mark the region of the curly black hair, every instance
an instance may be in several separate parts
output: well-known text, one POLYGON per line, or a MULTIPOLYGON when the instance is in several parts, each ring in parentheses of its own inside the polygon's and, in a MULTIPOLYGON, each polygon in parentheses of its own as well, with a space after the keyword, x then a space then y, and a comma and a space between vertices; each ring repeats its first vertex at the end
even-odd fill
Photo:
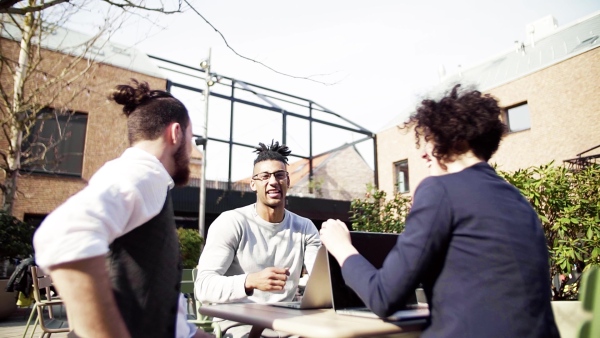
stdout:
POLYGON ((108 98, 123 106, 123 112, 128 118, 128 138, 131 145, 140 140, 153 140, 157 139, 168 125, 174 122, 179 123, 183 129, 187 128, 190 122, 188 112, 184 105, 170 93, 162 90, 151 90, 147 82, 139 82, 135 79, 131 79, 133 85, 117 85, 113 91, 109 94, 108 98))
POLYGON ((426 142, 431 140, 434 145, 432 154, 440 161, 447 160, 455 156, 463 154, 470 150, 480 159, 488 161, 498 148, 501 138, 507 133, 507 126, 500 120, 501 110, 497 100, 488 94, 483 94, 477 90, 459 91, 460 84, 456 84, 448 94, 438 101, 427 99, 423 100, 415 113, 411 115, 405 127, 415 126, 416 144, 419 148, 422 136, 426 142))
POLYGON ((273 141, 269 147, 262 143, 259 143, 259 146, 254 148, 254 152, 258 154, 257 158, 254 160, 254 164, 264 161, 269 160, 275 160, 280 161, 287 165, 288 164, 288 160, 287 156, 291 155, 291 150, 287 146, 283 144, 280 145, 278 141, 271 140, 273 141))

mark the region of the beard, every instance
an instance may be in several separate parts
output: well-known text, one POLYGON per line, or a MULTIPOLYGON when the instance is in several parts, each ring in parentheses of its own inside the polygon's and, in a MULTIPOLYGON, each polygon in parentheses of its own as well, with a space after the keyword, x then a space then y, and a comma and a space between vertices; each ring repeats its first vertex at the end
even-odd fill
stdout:
POLYGON ((183 186, 187 184, 189 180, 190 174, 190 170, 189 166, 190 160, 189 152, 187 148, 183 142, 176 151, 173 156, 174 161, 175 165, 175 172, 172 176, 173 181, 176 186, 183 186))

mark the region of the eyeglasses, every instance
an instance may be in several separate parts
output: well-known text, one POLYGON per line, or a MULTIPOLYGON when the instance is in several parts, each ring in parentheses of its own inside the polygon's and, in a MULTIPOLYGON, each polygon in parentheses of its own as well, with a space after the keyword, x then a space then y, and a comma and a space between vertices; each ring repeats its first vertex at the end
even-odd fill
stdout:
POLYGON ((252 178, 253 180, 257 180, 266 181, 270 179, 271 175, 273 175, 277 181, 281 181, 287 178, 288 176, 288 172, 283 170, 279 170, 281 171, 271 172, 273 173, 267 172, 263 172, 255 174, 252 178))

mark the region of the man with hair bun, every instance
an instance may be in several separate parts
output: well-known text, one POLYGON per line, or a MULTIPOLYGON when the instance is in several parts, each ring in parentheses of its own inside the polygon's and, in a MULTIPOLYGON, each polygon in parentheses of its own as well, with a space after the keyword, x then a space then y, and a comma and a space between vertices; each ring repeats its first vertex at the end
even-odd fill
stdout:
MULTIPOLYGON (((317 252, 321 244, 317 228, 310 220, 286 210, 286 194, 290 184, 290 179, 287 170, 287 157, 291 152, 288 147, 273 140, 269 147, 261 142, 255 149, 257 156, 255 160, 250 185, 251 189, 256 193, 256 203, 222 213, 211 225, 209 229, 204 250, 199 260, 197 278, 195 282, 195 295, 200 301, 208 303, 241 302, 269 303, 294 300, 304 264, 310 274, 317 252)), ((239 337, 247 331, 248 327, 229 330, 228 334, 239 337)))
POLYGON ((182 268, 170 191, 176 185, 186 185, 190 174, 189 165, 191 150, 192 128, 187 108, 169 93, 161 90, 151 90, 147 83, 133 80, 133 85, 118 85, 109 98, 122 106, 127 119, 127 127, 130 146, 120 157, 108 162, 94 174, 85 188, 73 196, 46 217, 34 236, 35 258, 38 265, 50 274, 58 291, 65 303, 71 332, 68 336, 81 337, 163 337, 167 338, 214 337, 187 323, 186 303, 179 290, 182 268))

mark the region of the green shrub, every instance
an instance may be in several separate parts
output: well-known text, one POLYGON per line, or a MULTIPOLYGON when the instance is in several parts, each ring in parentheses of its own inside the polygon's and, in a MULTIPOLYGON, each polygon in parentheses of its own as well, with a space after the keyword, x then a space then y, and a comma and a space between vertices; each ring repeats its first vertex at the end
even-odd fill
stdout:
POLYGON ((393 233, 399 233, 404 230, 406 217, 410 210, 411 198, 400 194, 395 194, 392 200, 386 200, 386 192, 378 189, 372 185, 367 185, 367 192, 364 199, 354 199, 351 203, 351 207, 349 220, 354 231, 380 232, 393 233))
POLYGON ((22 221, 15 217, 4 212, 0 211, 0 259, 4 259, 25 258, 33 254, 32 240, 35 229, 33 225, 22 221))
MULTIPOLYGON (((579 171, 571 171, 564 167, 555 165, 551 163, 512 172, 497 171, 501 176, 518 188, 529 201, 539 215, 546 237, 549 248, 551 272, 549 276, 569 276, 575 266, 581 271, 600 263, 600 166, 593 165, 579 171)), ((580 281, 567 285, 569 278, 565 278, 557 285, 553 283, 553 300, 576 299, 580 281)))
POLYGON ((178 228, 177 231, 179 239, 183 265, 184 269, 191 269, 196 267, 204 244, 204 239, 199 234, 198 230, 181 228, 178 228))

